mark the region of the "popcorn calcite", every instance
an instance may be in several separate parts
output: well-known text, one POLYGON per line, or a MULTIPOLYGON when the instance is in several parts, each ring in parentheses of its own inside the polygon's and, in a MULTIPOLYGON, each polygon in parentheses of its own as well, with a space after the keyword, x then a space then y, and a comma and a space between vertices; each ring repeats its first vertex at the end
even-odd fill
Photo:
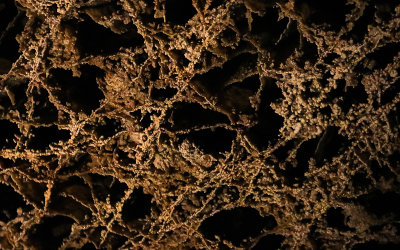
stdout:
POLYGON ((276 1, 262 0, 72 0, 4 0, 0 5, 0 248, 5 249, 396 249, 400 247, 400 136, 400 75, 400 2, 393 0, 280 0, 276 1))

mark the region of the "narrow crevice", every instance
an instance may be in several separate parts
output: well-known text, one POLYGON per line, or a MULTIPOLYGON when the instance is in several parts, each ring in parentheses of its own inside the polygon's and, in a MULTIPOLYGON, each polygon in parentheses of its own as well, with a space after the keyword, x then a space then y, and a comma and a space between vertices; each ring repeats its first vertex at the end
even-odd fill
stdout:
POLYGON ((122 208, 122 220, 127 223, 136 221, 136 220, 145 218, 148 215, 150 215, 151 209, 152 199, 152 195, 144 193, 142 188, 138 188, 140 189, 135 189, 130 196, 125 202, 122 208))
POLYGON ((347 3, 347 0, 328 0, 324 1, 314 0, 295 0, 295 8, 302 11, 301 15, 302 14, 308 24, 313 24, 320 25, 324 24, 328 25, 328 28, 335 31, 339 31, 343 27, 345 23, 346 14, 350 13, 353 7, 347 3))
POLYGON ((271 216, 262 217, 256 209, 249 207, 237 207, 233 209, 221 211, 206 219, 200 224, 199 230, 203 235, 206 238, 210 240, 215 240, 215 236, 217 236, 222 240, 227 240, 238 246, 242 243, 242 241, 251 237, 254 237, 261 233, 262 230, 270 230, 276 227, 277 223, 274 217, 270 215, 271 216))
POLYGON ((79 22, 73 21, 65 24, 71 26, 76 27, 77 33, 77 46, 82 56, 97 55, 108 55, 116 53, 122 48, 134 48, 143 45, 144 41, 143 37, 137 33, 136 27, 132 25, 127 33, 119 34, 114 33, 111 29, 105 27, 95 22, 91 19, 87 17, 84 21, 79 22))
POLYGON ((252 107, 250 98, 255 95, 257 91, 260 87, 260 81, 258 75, 254 75, 243 80, 243 81, 231 84, 223 89, 219 96, 219 100, 224 107, 234 113, 245 114, 250 114, 254 112, 254 109, 252 107))
POLYGON ((95 66, 85 65, 81 67, 81 77, 74 77, 71 71, 57 68, 50 70, 50 78, 49 80, 52 85, 58 89, 56 93, 58 98, 62 103, 64 105, 68 107, 75 112, 82 112, 89 114, 100 106, 100 101, 105 98, 103 92, 100 90, 96 78, 104 76, 104 72, 95 66))
POLYGON ((13 63, 17 60, 20 55, 19 48, 19 44, 16 39, 17 34, 22 32, 27 21, 27 17, 23 11, 17 9, 15 1, 11 0, 5 0, 0 3, 0 74, 4 74, 8 72, 11 68, 13 63))
POLYGON ((328 227, 339 229, 341 232, 349 228, 345 225, 345 218, 344 211, 341 207, 337 208, 332 207, 328 209, 326 213, 326 219, 328 227))
POLYGON ((169 99, 170 99, 176 95, 178 91, 176 88, 166 87, 164 88, 153 88, 151 91, 151 98, 158 101, 165 101, 169 99))
POLYGON ((368 33, 368 25, 371 25, 375 23, 374 18, 375 13, 375 9, 373 6, 369 5, 364 9, 362 16, 355 22, 353 27, 351 31, 345 35, 344 34, 344 38, 349 38, 353 39, 354 42, 358 43, 363 41, 365 37, 368 33))
POLYGON ((368 241, 364 243, 359 243, 353 246, 352 249, 353 250, 373 250, 380 249, 391 250, 395 250, 400 249, 400 243, 392 243, 390 242, 386 243, 382 243, 372 240, 374 241, 368 241))
POLYGON ((185 134, 180 136, 181 140, 185 139, 192 143, 197 147, 204 152, 212 155, 218 157, 222 153, 231 151, 231 146, 233 141, 236 137, 236 132, 220 127, 215 128, 205 129, 189 132, 191 133, 185 134))
POLYGON ((210 94, 215 95, 219 93, 223 89, 226 82, 231 79, 235 77, 239 77, 244 70, 249 69, 256 68, 257 58, 258 58, 257 54, 244 53, 239 55, 238 55, 228 61, 224 63, 222 67, 217 67, 210 69, 207 73, 195 75, 192 79, 193 83, 199 82, 206 92, 210 94), (235 72, 235 74, 231 73, 235 72))
POLYGON ((57 249, 61 246, 62 242, 66 237, 70 235, 71 231, 71 227, 74 222, 71 218, 63 216, 56 216, 52 217, 46 217, 41 220, 41 223, 34 226, 29 230, 29 243, 36 248, 45 250, 49 249, 57 249))
POLYGON ((0 150, 6 148, 14 148, 16 145, 16 135, 20 134, 20 131, 17 125, 17 124, 14 123, 7 120, 0 120, 0 128, 1 126, 0 133, 0 150))
POLYGON ((57 143, 61 141, 65 142, 69 140, 70 138, 70 131, 68 130, 61 130, 55 125, 48 127, 39 127, 31 129, 30 138, 28 141, 28 148, 32 149, 41 150, 48 148, 53 143, 57 143))
POLYGON ((214 125, 220 123, 229 123, 228 118, 224 115, 218 112, 211 110, 203 108, 200 104, 194 103, 176 102, 170 112, 169 110, 170 116, 169 121, 172 130, 179 130, 188 129, 200 126, 209 126, 214 125))
POLYGON ((261 238, 258 242, 251 250, 276 250, 281 249, 281 246, 285 238, 283 235, 274 234, 270 234, 261 238))
POLYGON ((258 120, 258 124, 250 128, 247 133, 248 138, 252 141, 259 150, 265 150, 272 143, 278 138, 280 129, 282 128, 284 119, 273 110, 270 105, 272 102, 278 99, 282 96, 282 92, 278 86, 271 79, 267 79, 265 85, 261 94, 261 102, 257 113, 258 120))
POLYGON ((173 24, 180 25, 185 25, 197 12, 195 8, 193 7, 192 2, 191 0, 167 0, 165 4, 166 16, 166 20, 171 23, 173 24))
POLYGON ((396 220, 400 219, 400 194, 392 191, 386 192, 382 192, 378 190, 361 196, 357 198, 357 202, 363 206, 364 206, 367 211, 381 218, 385 216, 393 217, 395 221, 396 220))
POLYGON ((56 122, 58 119, 58 111, 54 104, 49 101, 49 95, 46 89, 38 89, 36 93, 34 93, 35 104, 34 107, 34 111, 32 115, 33 118, 38 121, 46 124, 50 124, 56 122))
POLYGON ((15 192, 13 188, 4 184, 0 183, 0 192, 1 196, 0 201, 0 221, 2 221, 6 223, 11 220, 12 220, 18 216, 17 210, 20 208, 26 211, 33 208, 32 207, 32 206, 26 204, 22 196, 16 192, 15 192))
POLYGON ((107 138, 111 137, 120 131, 121 131, 121 121, 111 118, 105 117, 101 117, 103 118, 100 118, 97 126, 96 127, 95 126, 94 133, 97 138, 107 138))

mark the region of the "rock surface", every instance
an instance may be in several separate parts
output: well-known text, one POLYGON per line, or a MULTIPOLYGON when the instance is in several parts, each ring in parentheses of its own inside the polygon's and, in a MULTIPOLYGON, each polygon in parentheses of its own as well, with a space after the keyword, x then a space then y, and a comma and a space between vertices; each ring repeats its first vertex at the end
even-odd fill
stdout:
POLYGON ((0 248, 55 249, 222 249, 234 248, 257 249, 400 249, 400 55, 400 2, 396 0, 153 0, 4 0, 0 5, 0 248))

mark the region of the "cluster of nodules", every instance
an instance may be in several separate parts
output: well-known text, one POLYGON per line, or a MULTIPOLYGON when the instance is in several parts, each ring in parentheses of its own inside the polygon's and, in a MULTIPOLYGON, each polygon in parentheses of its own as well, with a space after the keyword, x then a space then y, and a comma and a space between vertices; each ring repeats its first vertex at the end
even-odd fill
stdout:
POLYGON ((32 1, 4 0, 0 7, 0 248, 65 249, 111 249, 174 248, 215 249, 219 248, 278 249, 304 248, 399 249, 400 220, 400 55, 400 3, 392 0, 331 0, 327 1, 309 0, 177 0, 131 1, 127 0, 75 1, 70 4, 32 1))

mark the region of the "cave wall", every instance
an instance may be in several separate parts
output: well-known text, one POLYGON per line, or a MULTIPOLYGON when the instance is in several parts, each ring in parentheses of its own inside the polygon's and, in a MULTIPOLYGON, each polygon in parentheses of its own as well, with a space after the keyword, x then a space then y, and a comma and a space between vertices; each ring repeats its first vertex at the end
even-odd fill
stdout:
POLYGON ((5 0, 0 3, 0 247, 4 249, 18 248, 37 249, 242 249, 398 249, 400 244, 400 94, 400 3, 395 0, 277 0, 72 0, 5 0))

